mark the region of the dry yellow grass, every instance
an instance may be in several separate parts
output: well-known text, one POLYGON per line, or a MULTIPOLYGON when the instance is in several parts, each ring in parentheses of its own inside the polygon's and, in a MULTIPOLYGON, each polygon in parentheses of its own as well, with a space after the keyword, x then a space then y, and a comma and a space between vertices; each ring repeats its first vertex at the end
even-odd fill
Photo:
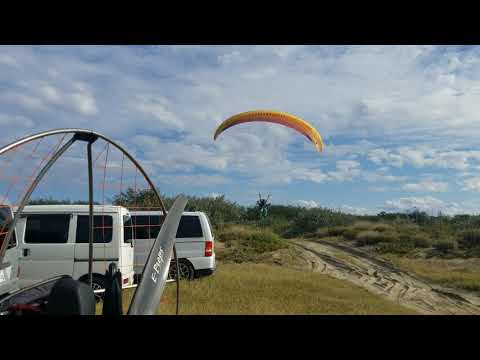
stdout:
MULTIPOLYGON (((241 315, 256 314, 369 314, 413 314, 414 312, 389 301, 369 293, 365 290, 354 286, 344 281, 333 279, 321 274, 285 268, 279 266, 262 264, 219 264, 216 275, 189 282, 181 281, 181 301, 180 314, 186 315, 193 314, 241 315)), ((165 292, 159 310, 159 314, 175 314, 175 283, 169 283, 165 292)), ((124 291, 124 312, 127 310, 133 291, 124 291)))
POLYGON ((480 259, 423 259, 400 257, 393 255, 385 255, 386 258, 400 268, 427 280, 446 286, 456 288, 473 291, 480 291, 480 259))

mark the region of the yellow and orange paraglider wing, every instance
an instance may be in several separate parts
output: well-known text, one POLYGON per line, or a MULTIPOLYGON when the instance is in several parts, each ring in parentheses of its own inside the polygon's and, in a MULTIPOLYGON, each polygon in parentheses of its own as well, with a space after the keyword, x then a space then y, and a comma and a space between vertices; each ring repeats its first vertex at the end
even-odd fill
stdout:
POLYGON ((227 119, 219 125, 214 134, 214 140, 225 130, 238 124, 250 122, 267 122, 279 124, 293 129, 304 135, 306 137, 313 143, 319 152, 323 150, 324 145, 320 135, 316 129, 304 120, 288 113, 268 110, 259 110, 255 111, 244 112, 233 116, 227 119))

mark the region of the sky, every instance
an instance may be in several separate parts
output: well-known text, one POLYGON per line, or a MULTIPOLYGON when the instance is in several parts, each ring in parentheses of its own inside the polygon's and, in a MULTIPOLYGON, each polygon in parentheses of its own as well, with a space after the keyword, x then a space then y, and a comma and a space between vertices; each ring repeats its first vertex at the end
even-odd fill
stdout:
POLYGON ((357 214, 375 214, 381 211, 409 211, 415 208, 434 214, 480 213, 480 47, 476 46, 192 46, 163 46, 0 46, 0 112, 1 144, 6 144, 25 135, 55 128, 70 127, 92 129, 122 143, 148 171, 163 194, 222 195, 243 205, 253 205, 259 194, 271 194, 272 203, 334 208, 357 214), (255 109, 272 109, 291 113, 308 121, 319 131, 325 144, 325 151, 319 154, 307 139, 293 130, 279 125, 259 123, 242 124, 227 130, 213 142, 214 131, 223 120, 234 114, 255 109))

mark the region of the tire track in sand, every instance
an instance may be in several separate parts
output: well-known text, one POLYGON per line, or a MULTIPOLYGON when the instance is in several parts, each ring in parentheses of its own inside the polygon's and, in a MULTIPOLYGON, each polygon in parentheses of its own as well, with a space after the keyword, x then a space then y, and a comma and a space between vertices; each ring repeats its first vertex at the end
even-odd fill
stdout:
POLYGON ((311 271, 323 273, 339 279, 346 280, 371 292, 385 297, 399 304, 423 314, 434 314, 465 315, 480 314, 480 297, 457 290, 449 289, 427 283, 427 282, 397 268, 388 262, 377 258, 360 250, 344 245, 321 240, 310 241, 302 240, 294 240, 293 243, 301 250, 311 263, 311 271))

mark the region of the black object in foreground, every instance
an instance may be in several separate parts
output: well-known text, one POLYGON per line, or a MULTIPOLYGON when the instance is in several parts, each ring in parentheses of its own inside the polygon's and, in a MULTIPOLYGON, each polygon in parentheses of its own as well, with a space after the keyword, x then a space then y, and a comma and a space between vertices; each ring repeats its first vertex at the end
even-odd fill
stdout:
POLYGON ((48 315, 95 315, 95 309, 96 303, 94 294, 92 288, 88 285, 80 281, 68 277, 58 280, 54 285, 48 298, 48 302, 46 306, 46 311, 48 315))
POLYGON ((117 268, 115 263, 111 263, 105 275, 106 281, 106 286, 104 299, 103 306, 102 315, 123 315, 122 287, 122 274, 117 268))
POLYGON ((92 288, 86 284, 77 280, 72 279, 70 276, 62 275, 17 291, 5 297, 0 300, 0 315, 25 315, 29 314, 66 315, 95 315, 95 297, 92 288))

